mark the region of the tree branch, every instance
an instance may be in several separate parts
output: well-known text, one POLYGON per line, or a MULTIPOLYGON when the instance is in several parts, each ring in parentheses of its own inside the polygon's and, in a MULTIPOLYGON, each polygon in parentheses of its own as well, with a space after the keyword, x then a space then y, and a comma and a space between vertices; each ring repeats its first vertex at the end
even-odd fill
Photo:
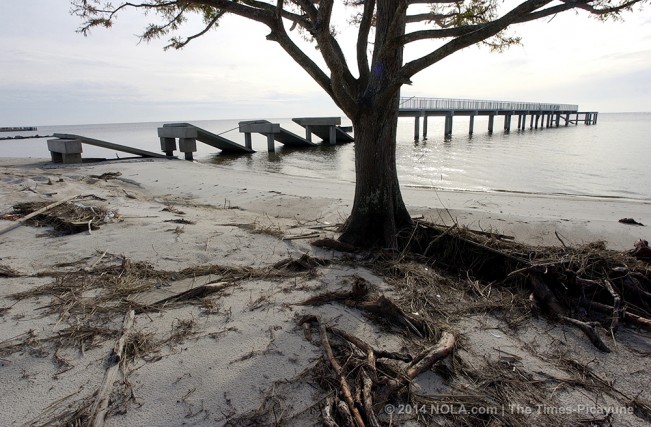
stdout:
POLYGON ((368 43, 368 39, 372 25, 375 8, 375 0, 367 0, 364 4, 364 9, 359 26, 357 42, 357 60, 359 72, 359 80, 364 85, 366 84, 370 71, 367 51, 368 43))
POLYGON ((331 33, 330 24, 333 5, 333 0, 321 0, 316 24, 314 36, 319 47, 322 56, 331 72, 331 88, 336 98, 335 100, 342 109, 348 114, 355 109, 355 99, 353 94, 357 94, 357 83, 348 66, 344 55, 338 43, 331 33))
POLYGON ((510 11, 500 18, 486 24, 477 26, 475 30, 466 33, 455 38, 429 54, 408 63, 402 69, 403 80, 408 80, 415 74, 439 61, 457 51, 487 39, 495 35, 506 28, 517 20, 543 7, 553 0, 527 0, 510 11))

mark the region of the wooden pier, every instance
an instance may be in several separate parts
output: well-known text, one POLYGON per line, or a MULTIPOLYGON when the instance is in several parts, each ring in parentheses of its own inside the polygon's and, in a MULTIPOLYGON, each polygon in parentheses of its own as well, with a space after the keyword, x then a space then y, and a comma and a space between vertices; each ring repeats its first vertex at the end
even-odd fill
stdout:
POLYGON ((470 117, 469 126, 469 134, 472 135, 474 131, 474 120, 476 116, 488 116, 488 134, 493 133, 495 126, 495 116, 504 116, 504 131, 508 133, 511 129, 513 119, 517 116, 517 130, 526 130, 527 124, 532 129, 567 126, 581 122, 587 125, 597 125, 598 112, 578 112, 578 105, 566 104, 554 104, 523 102, 497 101, 434 98, 406 97, 400 99, 399 117, 415 117, 414 136, 415 140, 420 140, 420 122, 423 118, 422 139, 427 139, 428 116, 437 116, 445 118, 444 133, 445 140, 451 138, 453 126, 453 120, 455 116, 466 116, 470 117))

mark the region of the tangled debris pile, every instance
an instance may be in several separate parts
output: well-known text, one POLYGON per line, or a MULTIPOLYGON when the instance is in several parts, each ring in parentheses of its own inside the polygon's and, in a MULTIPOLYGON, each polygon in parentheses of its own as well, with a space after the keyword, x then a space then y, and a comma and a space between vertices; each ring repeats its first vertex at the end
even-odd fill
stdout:
POLYGON ((404 352, 396 353, 379 350, 348 332, 327 324, 316 316, 304 316, 298 322, 305 327, 306 339, 313 341, 310 325, 316 325, 325 360, 313 371, 318 383, 329 392, 321 407, 323 424, 327 426, 376 426, 415 420, 422 424, 482 426, 495 425, 592 425, 612 425, 613 414, 606 409, 587 417, 550 410, 538 418, 516 408, 559 408, 548 388, 572 386, 610 397, 642 420, 651 421, 651 403, 637 396, 624 393, 591 368, 564 352, 554 353, 556 368, 572 377, 563 380, 538 372, 529 372, 519 364, 517 355, 504 353, 496 363, 487 363, 480 369, 461 356, 465 338, 454 331, 456 322, 471 313, 499 313, 505 322, 516 330, 528 319, 542 312, 550 322, 558 322, 579 328, 601 352, 610 352, 608 341, 616 344, 615 334, 621 325, 651 331, 651 268, 628 253, 609 252, 601 241, 578 248, 533 247, 504 240, 503 236, 475 232, 455 226, 447 228, 420 222, 414 231, 404 237, 405 251, 372 262, 368 266, 386 279, 397 292, 398 305, 384 295, 370 297, 369 285, 356 279, 350 291, 330 292, 308 299, 302 305, 316 305, 333 302, 360 310, 371 320, 385 324, 409 337, 404 352), (435 396, 420 394, 414 384, 416 376, 433 368, 448 384, 446 394, 435 396))
POLYGON ((69 201, 50 208, 48 202, 26 202, 13 205, 14 213, 19 218, 23 217, 27 218, 26 223, 31 226, 38 227, 51 226, 54 234, 59 236, 79 233, 84 231, 97 230, 100 225, 110 222, 118 217, 117 211, 109 209, 103 206, 81 203, 85 199, 93 199, 94 195, 85 197, 75 197, 76 201, 69 201))

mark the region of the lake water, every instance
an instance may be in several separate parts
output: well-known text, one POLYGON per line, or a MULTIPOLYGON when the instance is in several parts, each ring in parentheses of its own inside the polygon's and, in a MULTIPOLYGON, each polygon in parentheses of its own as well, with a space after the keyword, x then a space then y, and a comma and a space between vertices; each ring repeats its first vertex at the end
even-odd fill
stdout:
MULTIPOLYGON (((487 117, 476 117, 473 137, 468 136, 468 117, 455 117, 453 137, 448 142, 443 139, 443 117, 429 117, 428 140, 414 142, 414 118, 401 118, 399 122, 397 150, 398 171, 402 185, 462 190, 520 192, 543 194, 562 194, 635 199, 651 201, 651 180, 648 175, 651 158, 651 113, 606 114, 601 113, 596 124, 532 130, 487 133, 487 117)), ((277 143, 275 153, 266 153, 266 136, 253 135, 254 154, 241 156, 222 156, 217 149, 198 142, 194 159, 223 168, 264 171, 281 174, 350 181, 354 181, 354 144, 323 146, 307 149, 288 149, 277 143)), ((38 132, 3 132, 0 136, 71 133, 158 152, 160 148, 156 130, 162 123, 149 123, 52 126, 38 126, 38 132)), ((0 140, 0 157, 24 157, 49 158, 45 139, 0 140)), ((192 123, 242 144, 245 137, 237 131, 238 120, 191 121, 192 123)), ((126 154, 84 145, 84 156, 112 158, 130 156, 126 154)), ((304 135, 304 130, 288 119, 276 120, 284 127, 300 135, 304 135)), ((502 118, 496 118, 495 129, 502 129, 502 118)))

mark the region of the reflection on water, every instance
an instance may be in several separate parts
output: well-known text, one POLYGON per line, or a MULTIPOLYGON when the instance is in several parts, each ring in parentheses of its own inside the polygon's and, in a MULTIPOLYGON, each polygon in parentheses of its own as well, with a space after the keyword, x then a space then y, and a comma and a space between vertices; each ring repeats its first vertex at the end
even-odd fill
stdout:
MULTIPOLYGON (((651 144, 647 144, 647 135, 651 134, 651 114, 600 114, 598 126, 587 126, 582 124, 556 129, 534 129, 514 130, 507 134, 499 130, 490 135, 487 131, 487 117, 475 117, 473 136, 468 135, 468 117, 455 117, 452 139, 443 139, 444 118, 430 117, 428 121, 428 140, 414 141, 414 119, 406 118, 399 120, 396 152, 398 173, 402 185, 451 189, 587 195, 635 198, 651 200, 651 182, 648 178, 651 144)), ((325 145, 310 148, 292 149, 277 143, 275 153, 267 153, 266 136, 253 134, 251 140, 256 153, 245 155, 222 155, 212 147, 198 142, 194 159, 220 167, 354 182, 354 143, 335 146, 325 145)), ((134 123, 126 124, 39 127, 38 134, 73 133, 157 152, 161 149, 156 130, 163 123, 134 123)), ((0 141, 0 156, 49 158, 45 139, 26 139, 13 141, 0 141)), ((244 136, 237 131, 237 119, 190 122, 244 145, 244 136)), ((84 156, 114 158, 126 154, 84 145, 84 156)), ((290 120, 272 120, 298 135, 304 135, 304 130, 290 120)), ((502 122, 496 118, 495 129, 501 129, 502 122)))

